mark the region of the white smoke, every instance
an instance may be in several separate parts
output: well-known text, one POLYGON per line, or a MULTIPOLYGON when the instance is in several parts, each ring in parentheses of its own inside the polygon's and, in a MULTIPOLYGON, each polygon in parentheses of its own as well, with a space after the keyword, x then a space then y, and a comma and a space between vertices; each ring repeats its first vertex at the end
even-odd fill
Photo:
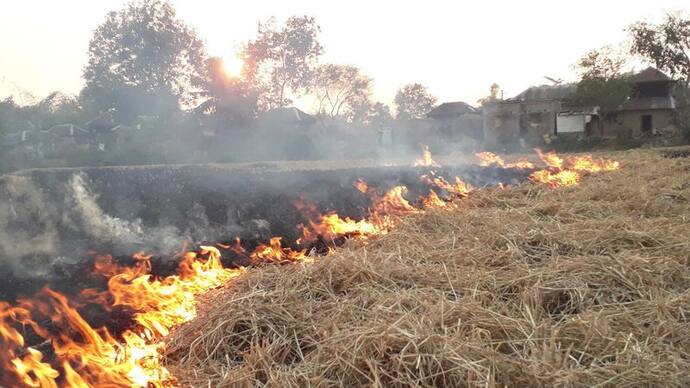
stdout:
POLYGON ((4 195, 4 200, 0 201, 0 265, 9 265, 14 273, 25 274, 29 273, 43 275, 49 271, 42 263, 35 263, 17 259, 29 255, 47 255, 56 252, 59 247, 59 240, 54 210, 47 205, 43 194, 29 178, 12 176, 6 176, 0 190, 0 195, 4 195))
POLYGON ((74 174, 68 185, 71 193, 68 197, 74 204, 74 211, 81 222, 81 230, 87 234, 97 242, 107 243, 127 249, 137 248, 153 250, 157 253, 167 254, 180 249, 186 238, 175 226, 145 227, 140 219, 127 220, 109 215, 97 203, 98 195, 93 193, 82 174, 74 174))
POLYGON ((117 242, 134 245, 143 243, 146 235, 141 224, 141 220, 129 221, 113 217, 105 213, 96 202, 96 197, 91 191, 87 185, 82 174, 75 174, 70 181, 69 186, 72 194, 71 198, 76 206, 75 210, 79 216, 85 228, 84 229, 90 236, 101 242, 117 242))

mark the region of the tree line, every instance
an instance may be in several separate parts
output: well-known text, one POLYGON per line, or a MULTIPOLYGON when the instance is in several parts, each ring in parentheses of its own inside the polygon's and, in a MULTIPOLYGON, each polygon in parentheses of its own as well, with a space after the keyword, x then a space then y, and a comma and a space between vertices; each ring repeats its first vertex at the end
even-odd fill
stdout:
MULTIPOLYGON (((325 50, 320 40, 321 28, 314 17, 306 16, 292 16, 280 24, 273 18, 259 24, 256 36, 244 44, 239 54, 244 64, 240 78, 225 73, 221 58, 209 56, 203 41, 198 37, 197 32, 180 18, 172 4, 165 0, 138 0, 125 5, 122 9, 108 13, 104 21, 94 32, 88 47, 88 60, 83 72, 85 85, 79 95, 73 97, 56 92, 35 106, 21 108, 10 99, 0 102, 0 130, 11 131, 24 121, 32 119, 42 128, 50 121, 82 121, 104 116, 114 123, 131 124, 137 117, 170 115, 181 111, 200 116, 216 116, 228 126, 241 125, 261 112, 291 105, 294 98, 309 95, 316 101, 315 113, 324 117, 365 124, 378 124, 394 119, 391 110, 386 104, 372 100, 372 79, 355 66, 319 62, 325 50)), ((408 118, 420 118, 437 101, 420 83, 403 86, 396 96, 396 116, 408 118)))
MULTIPOLYGON (((374 80, 356 66, 322 62, 325 48, 320 39, 321 27, 314 17, 297 15, 280 22, 274 18, 259 23, 255 36, 244 44, 238 54, 243 63, 240 77, 231 75, 224 70, 223 59, 211 56, 196 31, 179 17, 173 5, 166 0, 135 0, 108 14, 94 32, 88 46, 88 60, 83 70, 84 86, 77 97, 55 92, 34 105, 20 106, 10 98, 0 102, 0 134, 26 129, 27 123, 41 130, 60 123, 86 124, 102 129, 116 124, 132 125, 141 117, 167 118, 159 123, 161 127, 184 126, 194 131, 201 121, 223 130, 242 128, 264 111, 290 106, 299 98, 306 96, 315 104, 313 111, 321 120, 372 127, 392 126, 393 120, 421 119, 436 105, 437 100, 424 85, 413 83, 401 87, 396 93, 392 107, 373 98, 372 91, 374 80)), ((641 58, 678 80, 674 93, 680 127, 690 135, 690 19, 677 14, 669 14, 659 24, 639 22, 629 26, 629 47, 609 46, 587 52, 575 65, 580 77, 575 94, 568 101, 574 105, 596 105, 605 110, 620 105, 630 94, 627 67, 632 57, 641 58)), ((493 83, 490 95, 477 103, 482 104, 500 99, 500 87, 493 83)))

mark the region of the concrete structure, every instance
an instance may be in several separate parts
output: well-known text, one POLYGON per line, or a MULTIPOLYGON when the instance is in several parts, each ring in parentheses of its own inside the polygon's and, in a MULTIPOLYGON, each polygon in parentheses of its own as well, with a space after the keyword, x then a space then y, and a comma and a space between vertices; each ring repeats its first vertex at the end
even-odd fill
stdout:
POLYGON ((561 108, 561 102, 554 99, 525 100, 511 99, 512 100, 499 101, 487 103, 483 108, 483 120, 484 142, 486 147, 493 148, 519 144, 523 147, 541 142, 545 135, 555 134, 556 128, 557 115, 561 108))
POLYGON ((483 129, 485 146, 489 148, 498 148, 518 145, 522 147, 537 145, 542 142, 546 136, 551 136, 557 134, 557 125, 558 115, 561 110, 563 100, 576 91, 576 84, 567 84, 565 85, 544 85, 529 88, 511 99, 488 102, 483 106, 483 129))
POLYGON ((606 112, 605 118, 602 122, 602 135, 607 137, 628 138, 642 138, 660 133, 663 129, 673 126, 673 118, 676 105, 671 93, 671 88, 674 81, 660 71, 651 66, 630 78, 633 84, 631 97, 617 109, 611 112, 606 112))
POLYGON ((673 126, 675 102, 671 94, 671 88, 674 81, 657 69, 650 67, 631 77, 632 93, 627 101, 615 109, 601 112, 598 107, 570 107, 564 106, 569 96, 576 92, 576 84, 531 87, 511 99, 486 103, 483 109, 483 126, 485 146, 491 148, 519 145, 523 147, 540 143, 547 136, 603 137, 607 138, 630 139, 656 135, 673 126))

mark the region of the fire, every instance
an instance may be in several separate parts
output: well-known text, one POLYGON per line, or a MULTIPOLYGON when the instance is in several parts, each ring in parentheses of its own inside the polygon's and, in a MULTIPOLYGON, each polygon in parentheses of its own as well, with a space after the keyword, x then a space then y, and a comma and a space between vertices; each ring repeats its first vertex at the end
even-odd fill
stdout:
POLYGON ((496 164, 500 166, 504 166, 504 160, 499 156, 491 152, 482 152, 475 154, 480 161, 480 166, 489 166, 493 164, 496 164))
MULTIPOLYGON (((575 185, 580 182, 582 173, 592 173, 604 171, 612 171, 618 169, 620 166, 618 162, 604 159, 597 160, 593 159, 591 155, 579 156, 568 156, 564 158, 559 156, 554 151, 544 152, 539 149, 535 149, 535 151, 542 162, 548 167, 534 172, 530 175, 530 179, 535 182, 544 183, 551 187, 568 186, 575 185)), ((534 164, 526 160, 521 160, 511 163, 507 163, 499 156, 490 152, 481 152, 476 154, 482 166, 496 165, 505 168, 532 169, 536 168, 534 164)))
POLYGON ((548 167, 559 170, 563 169, 564 160, 557 155, 553 151, 544 153, 538 147, 535 151, 539 157, 548 167))
POLYGON ((530 175, 530 179, 536 182, 548 184, 550 187, 569 186, 579 184, 581 177, 577 171, 567 170, 553 172, 547 169, 537 171, 530 175))
MULTIPOLYGON (((324 215, 319 212, 315 204, 310 202, 303 197, 293 202, 293 205, 303 216, 307 220, 308 226, 302 224, 297 226, 303 236, 297 241, 300 245, 318 240, 319 236, 327 240, 334 240, 341 237, 364 237, 386 233, 386 225, 374 223, 365 219, 359 220, 354 220, 348 217, 342 218, 335 212, 330 212, 324 215)), ((369 193, 369 188, 363 180, 359 180, 354 184, 362 193, 369 193)))
POLYGON ((28 386, 53 387, 57 387, 54 381, 59 375, 58 371, 54 369, 48 364, 42 362, 43 355, 38 351, 28 347, 27 354, 22 358, 16 358, 11 361, 16 368, 17 372, 21 377, 21 381, 28 386))
POLYGON ((105 257, 96 261, 95 272, 108 277, 108 294, 111 298, 109 307, 126 306, 138 312, 134 315, 135 328, 123 332, 118 340, 105 328, 93 329, 63 295, 45 287, 35 298, 19 300, 19 306, 13 307, 3 301, 0 305, 0 339, 4 347, 4 353, 0 358, 0 366, 16 379, 29 386, 55 387, 63 380, 70 386, 84 387, 105 386, 153 386, 160 387, 174 385, 176 381, 160 361, 165 338, 172 327, 196 317, 196 296, 226 282, 242 273, 243 269, 224 269, 220 262, 220 253, 216 247, 201 247, 200 253, 188 252, 179 265, 179 274, 156 280, 149 274, 151 267, 150 256, 136 255, 137 263, 131 267, 120 267, 105 257), (24 338, 17 329, 17 325, 28 326, 40 337, 50 343, 60 367, 56 368, 42 361, 42 352, 25 345, 24 338), (51 321, 51 329, 47 329, 38 322, 51 321))
POLYGON ((543 162, 549 167, 546 169, 537 171, 530 175, 530 179, 536 182, 548 184, 550 187, 569 186, 578 184, 581 180, 583 173, 595 173, 605 171, 612 171, 620 168, 619 162, 605 159, 594 160, 591 155, 579 156, 569 156, 562 158, 552 152, 543 153, 540 149, 535 149, 535 151, 543 162))
POLYGON ((369 188, 367 184, 364 180, 360 178, 353 184, 355 188, 361 192, 362 193, 367 193, 369 190, 369 188))
POLYGON ((376 198, 374 206, 375 211, 380 213, 395 214, 415 213, 419 210, 412 206, 407 199, 404 198, 404 194, 408 191, 405 186, 395 186, 381 198, 376 198))
POLYGON ((608 171, 612 171, 616 170, 620 168, 620 162, 603 159, 598 160, 594 160, 591 155, 587 155, 583 156, 574 156, 567 159, 571 169, 578 171, 595 172, 608 171))
POLYGON ((307 225, 303 224, 297 226, 302 235, 297 242, 301 244, 313 242, 320 238, 331 241, 342 237, 349 237, 366 238, 370 236, 386 234, 394 225, 394 216, 399 216, 416 213, 427 207, 448 207, 453 206, 449 199, 441 198, 434 189, 444 191, 449 195, 459 198, 467 197, 471 189, 457 176, 453 185, 442 177, 434 175, 432 179, 423 174, 422 181, 431 187, 428 194, 417 199, 422 208, 414 206, 405 196, 408 189, 404 186, 394 186, 381 196, 362 179, 357 180, 353 185, 356 189, 371 199, 370 217, 358 220, 347 217, 343 218, 334 212, 323 214, 319 213, 316 205, 308 201, 303 197, 293 202, 293 206, 298 209, 307 221, 307 225))
POLYGON ((435 207, 439 207, 444 208, 449 206, 449 202, 444 201, 437 195, 435 191, 431 190, 430 190, 429 194, 421 199, 423 205, 430 208, 435 207))
POLYGON ((491 152, 482 152, 475 154, 480 161, 480 165, 483 166, 497 165, 501 167, 507 168, 530 169, 536 168, 532 162, 525 160, 519 160, 515 162, 511 163, 507 163, 499 156, 491 152))
MULTIPOLYGON (((233 242, 201 247, 197 250, 182 253, 176 274, 159 278, 152 274, 152 257, 140 251, 133 256, 134 264, 127 266, 119 264, 109 256, 96 256, 92 273, 107 280, 107 291, 85 289, 73 300, 47 287, 31 298, 20 299, 15 305, 0 301, 0 370, 0 386, 56 387, 60 386, 81 387, 169 387, 178 385, 176 379, 163 365, 163 352, 167 336, 173 328, 196 317, 196 297, 245 273, 246 268, 230 269, 223 267, 219 247, 249 259, 256 264, 310 262, 314 259, 311 253, 284 245, 281 237, 274 237, 250 251, 245 251, 238 237, 233 242), (121 333, 112 333, 105 327, 93 328, 77 309, 88 303, 97 304, 109 312, 121 307, 133 312, 132 325, 121 333), (40 346, 33 347, 26 343, 33 343, 43 341, 40 346), (40 351, 44 347, 51 347, 47 352, 40 351)), ((371 200, 368 216, 357 219, 342 217, 333 211, 322 214, 314 203, 302 198, 292 202, 306 222, 298 227, 302 237, 296 243, 332 242, 326 249, 331 252, 337 240, 347 238, 365 239, 371 236, 386 234, 395 224, 398 216, 421 213, 425 208, 449 209, 457 206, 452 200, 466 198, 472 194, 472 188, 458 177, 450 181, 432 172, 420 178, 429 191, 411 201, 406 187, 402 185, 379 191, 360 179, 352 185, 371 200)), ((587 156, 560 156, 535 150, 547 168, 533 172, 529 179, 554 187, 578 184, 584 174, 620 169, 619 162, 587 156)), ((494 153, 480 153, 481 165, 496 165, 507 168, 534 169, 534 165, 527 161, 508 163, 494 153)), ((423 158, 417 165, 437 166, 425 146, 423 158)))
POLYGON ((462 198, 469 196, 470 190, 471 190, 470 186, 463 181, 459 177, 455 177, 455 183, 451 184, 442 177, 436 177, 432 179, 434 185, 450 193, 462 198))
POLYGON ((386 225, 369 221, 365 219, 356 221, 348 217, 342 218, 336 212, 320 216, 319 221, 309 221, 310 228, 301 226, 302 236, 298 243, 313 242, 320 236, 325 239, 329 240, 333 240, 342 236, 353 237, 353 236, 365 238, 368 236, 384 234, 387 232, 386 225))
POLYGON ((423 145, 422 148, 422 155, 421 159, 416 160, 414 164, 414 166, 434 167, 438 167, 439 165, 433 160, 431 152, 428 145, 423 145))
POLYGON ((272 237, 270 241, 269 245, 261 245, 252 253, 251 258, 256 262, 270 262, 277 263, 299 261, 306 259, 306 251, 296 251, 286 247, 282 247, 281 238, 279 237, 272 237))

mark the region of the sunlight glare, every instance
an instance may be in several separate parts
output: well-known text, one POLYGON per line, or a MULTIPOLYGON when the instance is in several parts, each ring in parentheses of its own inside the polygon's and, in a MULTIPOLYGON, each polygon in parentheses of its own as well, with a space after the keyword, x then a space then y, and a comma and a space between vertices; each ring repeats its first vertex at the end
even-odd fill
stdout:
POLYGON ((242 69, 244 65, 244 61, 236 56, 234 55, 230 55, 222 58, 223 64, 223 68, 227 76, 234 77, 238 78, 241 77, 242 69))

